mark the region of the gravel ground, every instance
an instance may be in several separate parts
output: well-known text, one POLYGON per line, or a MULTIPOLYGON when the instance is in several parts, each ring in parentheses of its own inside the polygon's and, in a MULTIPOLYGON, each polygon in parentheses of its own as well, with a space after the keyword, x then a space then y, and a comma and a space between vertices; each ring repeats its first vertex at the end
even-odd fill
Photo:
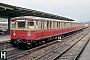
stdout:
POLYGON ((48 47, 43 48, 31 53, 32 54, 30 54, 16 60, 32 60, 37 57, 43 54, 44 53, 45 53, 50 50, 56 47, 57 46, 58 46, 63 43, 67 42, 67 40, 71 40, 70 39, 75 37, 76 36, 71 36, 73 37, 70 37, 61 41, 62 42, 58 42, 48 46, 48 47))

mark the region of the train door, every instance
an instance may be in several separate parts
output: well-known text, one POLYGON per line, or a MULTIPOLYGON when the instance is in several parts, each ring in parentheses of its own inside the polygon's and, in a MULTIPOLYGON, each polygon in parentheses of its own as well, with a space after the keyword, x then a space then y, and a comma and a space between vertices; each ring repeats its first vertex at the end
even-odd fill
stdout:
POLYGON ((41 36, 44 37, 44 22, 42 20, 41 25, 41 29, 42 31, 41 36))

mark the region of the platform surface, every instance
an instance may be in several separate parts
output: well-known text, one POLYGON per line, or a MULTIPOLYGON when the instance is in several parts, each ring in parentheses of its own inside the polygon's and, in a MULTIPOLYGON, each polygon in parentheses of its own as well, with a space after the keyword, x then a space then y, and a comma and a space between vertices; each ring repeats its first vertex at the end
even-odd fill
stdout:
POLYGON ((87 45, 80 56, 78 60, 90 60, 90 40, 87 45))
POLYGON ((7 35, 0 35, 0 42, 5 41, 11 40, 10 39, 10 35, 9 34, 7 35))

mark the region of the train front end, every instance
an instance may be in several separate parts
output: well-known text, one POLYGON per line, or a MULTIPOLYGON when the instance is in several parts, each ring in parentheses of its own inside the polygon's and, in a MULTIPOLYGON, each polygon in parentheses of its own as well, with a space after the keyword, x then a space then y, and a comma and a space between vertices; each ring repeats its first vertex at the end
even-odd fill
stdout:
POLYGON ((31 34, 32 32, 30 31, 30 28, 32 28, 34 26, 34 22, 32 20, 26 20, 26 18, 13 18, 13 19, 11 19, 11 21, 10 21, 10 26, 11 26, 10 34, 11 34, 11 41, 14 46, 17 46, 17 45, 24 44, 24 45, 27 45, 27 47, 30 47, 31 46, 31 42, 36 39, 33 38, 33 36, 31 36, 31 34), (29 28, 29 27, 31 27, 29 28), (33 39, 32 39, 33 38, 33 39))

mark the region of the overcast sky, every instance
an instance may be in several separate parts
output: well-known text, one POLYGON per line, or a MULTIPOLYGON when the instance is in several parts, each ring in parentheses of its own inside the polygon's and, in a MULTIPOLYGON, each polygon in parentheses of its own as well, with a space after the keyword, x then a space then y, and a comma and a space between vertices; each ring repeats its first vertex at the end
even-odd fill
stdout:
POLYGON ((0 0, 2 4, 3 3, 4 3, 16 6, 21 7, 32 9, 40 11, 46 12, 57 15, 62 16, 64 16, 76 19, 81 22, 85 22, 90 21, 90 0, 0 0))

